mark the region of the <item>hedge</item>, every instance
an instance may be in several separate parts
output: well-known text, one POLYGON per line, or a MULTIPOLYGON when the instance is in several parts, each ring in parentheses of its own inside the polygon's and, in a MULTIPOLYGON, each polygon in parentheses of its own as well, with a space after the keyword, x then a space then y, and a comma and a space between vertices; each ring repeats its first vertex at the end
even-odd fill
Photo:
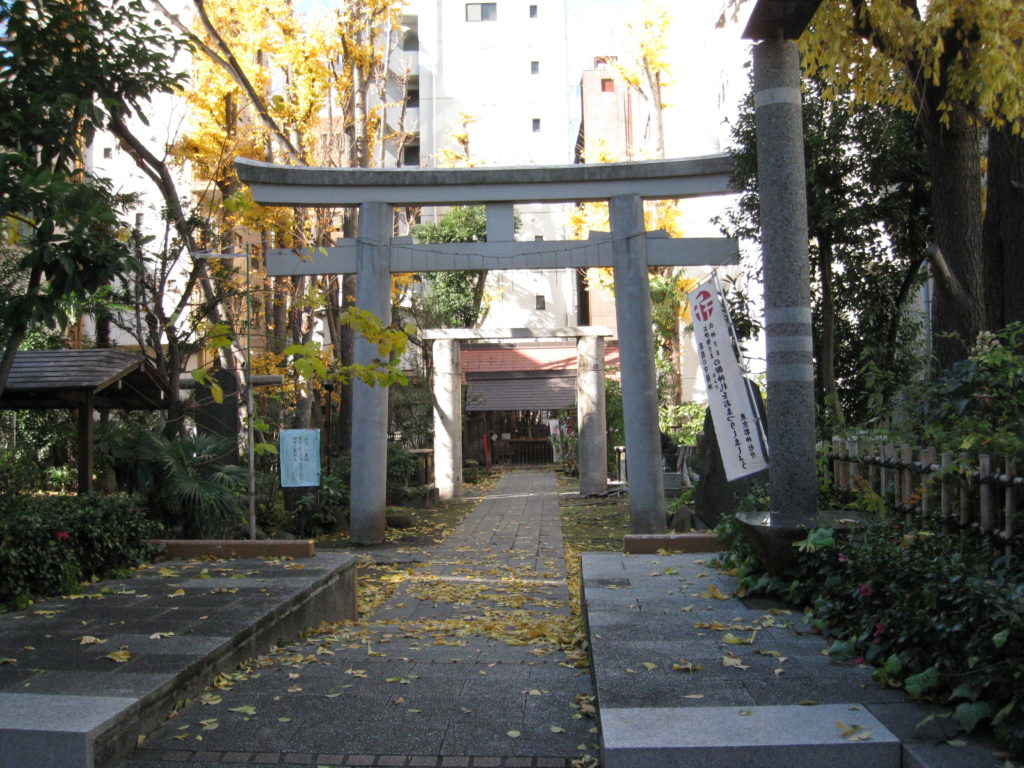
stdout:
POLYGON ((83 496, 31 496, 8 500, 9 508, 0 509, 0 604, 23 605, 33 598, 63 594, 77 590, 79 583, 125 571, 152 558, 156 550, 145 541, 159 535, 159 526, 148 518, 137 497, 123 494, 104 496, 92 494, 83 496))

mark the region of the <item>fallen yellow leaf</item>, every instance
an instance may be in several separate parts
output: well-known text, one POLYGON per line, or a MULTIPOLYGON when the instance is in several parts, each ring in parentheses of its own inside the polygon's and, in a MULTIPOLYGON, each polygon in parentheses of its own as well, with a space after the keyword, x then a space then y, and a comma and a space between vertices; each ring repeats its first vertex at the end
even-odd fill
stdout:
POLYGON ((97 637, 89 635, 83 635, 80 639, 80 645, 85 645, 105 643, 106 641, 105 639, 101 639, 97 637))
POLYGON ((707 588, 699 594, 703 598, 723 600, 729 599, 713 584, 708 584, 707 588))
POLYGON ((116 651, 112 652, 104 657, 118 663, 125 663, 131 659, 131 653, 126 649, 116 651))
POLYGON ((744 665, 741 659, 732 654, 727 654, 722 657, 723 666, 745 670, 750 669, 749 665, 744 665))

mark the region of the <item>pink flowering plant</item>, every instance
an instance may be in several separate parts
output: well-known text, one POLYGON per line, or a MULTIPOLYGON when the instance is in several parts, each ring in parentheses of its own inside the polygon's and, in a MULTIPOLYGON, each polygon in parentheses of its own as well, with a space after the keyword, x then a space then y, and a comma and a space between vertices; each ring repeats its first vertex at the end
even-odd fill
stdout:
POLYGON ((34 598, 76 592, 81 582, 124 572, 151 558, 155 552, 146 540, 157 536, 159 529, 135 497, 115 494, 107 496, 22 496, 8 506, 0 502, 0 606, 23 606, 34 598))

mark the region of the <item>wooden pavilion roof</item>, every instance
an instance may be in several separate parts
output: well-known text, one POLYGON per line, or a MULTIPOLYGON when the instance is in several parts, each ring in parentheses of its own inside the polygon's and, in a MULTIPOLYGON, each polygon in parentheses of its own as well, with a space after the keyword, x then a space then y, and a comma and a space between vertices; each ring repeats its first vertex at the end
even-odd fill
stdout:
POLYGON ((0 409, 53 409, 76 408, 90 400, 93 408, 114 408, 134 410, 156 410, 164 408, 166 404, 156 371, 145 358, 134 352, 106 348, 75 350, 35 350, 17 351, 6 387, 0 400, 0 409))

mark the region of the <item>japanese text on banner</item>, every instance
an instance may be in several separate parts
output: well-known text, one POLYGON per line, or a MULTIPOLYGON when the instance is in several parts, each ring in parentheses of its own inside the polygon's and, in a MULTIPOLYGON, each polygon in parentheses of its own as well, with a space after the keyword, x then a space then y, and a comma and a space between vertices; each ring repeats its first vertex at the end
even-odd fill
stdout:
POLYGON ((705 378, 709 405, 727 479, 731 481, 764 470, 768 465, 761 441, 758 415, 752 404, 751 396, 732 343, 730 330, 717 289, 712 278, 697 286, 688 296, 692 311, 694 333, 698 356, 705 378))

